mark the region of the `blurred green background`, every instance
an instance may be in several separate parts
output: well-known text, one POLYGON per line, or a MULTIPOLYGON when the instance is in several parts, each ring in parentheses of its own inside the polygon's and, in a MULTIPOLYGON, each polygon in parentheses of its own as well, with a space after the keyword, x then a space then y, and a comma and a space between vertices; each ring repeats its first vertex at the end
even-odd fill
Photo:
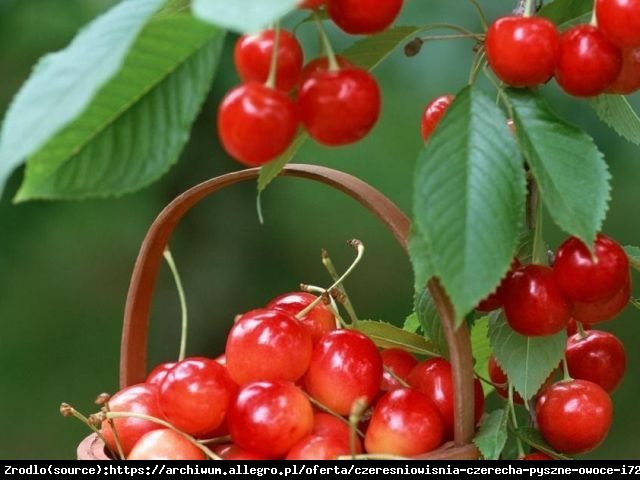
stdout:
MULTIPOLYGON (((215 111, 220 98, 237 80, 229 52, 235 38, 230 35, 219 73, 179 163, 150 188, 122 198, 99 201, 13 204, 11 200, 22 178, 22 171, 15 172, 0 204, 0 459, 73 459, 78 442, 89 432, 81 423, 58 415, 59 403, 68 402, 87 414, 94 410, 93 400, 99 392, 117 390, 119 346, 122 314, 135 257, 148 226, 164 205, 180 192, 207 178, 240 168, 220 151, 215 130, 215 111)), ((266 224, 258 224, 255 207, 255 183, 234 186, 203 202, 185 217, 172 240, 171 247, 185 284, 191 323, 189 353, 214 356, 221 353, 225 335, 235 314, 264 305, 271 297, 296 288, 300 282, 327 286, 329 279, 320 262, 320 248, 327 248, 339 269, 345 268, 353 256, 345 240, 359 237, 366 246, 365 259, 346 284, 359 316, 401 323, 412 307, 412 275, 408 259, 389 233, 370 214, 352 200, 326 187, 298 179, 278 178, 262 197, 266 224)), ((350 172, 373 184, 409 213, 414 162, 421 145, 418 126, 423 105, 435 95, 455 92, 467 82, 472 43, 465 41, 428 42, 417 57, 407 58, 398 50, 375 71, 383 89, 383 114, 376 128, 366 139, 353 146, 330 150, 308 143, 294 161, 322 164, 350 172)), ((0 111, 4 111, 40 55, 63 48, 81 26, 116 2, 112 0, 0 0, 0 111)), ((640 150, 601 124, 585 102, 565 97, 552 82, 544 88, 558 113, 589 131, 605 154, 613 176, 613 195, 604 231, 622 243, 640 245, 639 200, 640 150)), ((640 414, 636 408, 640 387, 640 350, 634 347, 640 332, 639 313, 629 306, 622 316, 602 327, 623 339, 628 351, 628 375, 613 396, 615 407, 613 429, 604 444, 586 458, 640 458, 640 414)), ((180 313, 175 288, 167 269, 163 267, 154 302, 150 350, 152 364, 177 357, 180 313)), ((481 30, 470 2, 408 0, 399 19, 399 24, 457 23, 477 32, 481 30)), ((490 19, 509 10, 515 1, 480 1, 490 19)), ((317 37, 308 24, 299 30, 309 57, 317 53, 317 37)), ((565 237, 547 220, 546 238, 553 248, 565 237)), ((334 30, 332 35, 339 49, 354 40, 334 30)))

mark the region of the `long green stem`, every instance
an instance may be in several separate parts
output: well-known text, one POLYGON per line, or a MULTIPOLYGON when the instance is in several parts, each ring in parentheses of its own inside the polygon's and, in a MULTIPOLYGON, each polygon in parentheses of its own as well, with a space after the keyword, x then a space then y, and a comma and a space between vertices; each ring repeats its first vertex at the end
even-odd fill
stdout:
POLYGON ((478 13, 480 21, 485 32, 488 28, 488 21, 486 16, 480 5, 477 0, 469 0, 470 2, 474 7, 478 13))
POLYGON ((266 82, 266 86, 274 90, 276 86, 277 64, 279 50, 280 34, 280 28, 279 24, 275 24, 275 32, 273 49, 271 57, 270 68, 268 76, 266 82))
MULTIPOLYGON (((353 324, 357 323, 358 317, 354 309, 349 297, 343 284, 340 284, 336 287, 343 295, 341 303, 344 307, 350 319, 353 324)), ((331 259, 327 251, 324 248, 321 252, 321 258, 323 265, 328 272, 334 282, 338 281, 339 276, 331 259)))
POLYGON ((172 273, 178 293, 181 310, 181 332, 179 356, 179 361, 181 361, 185 358, 188 332, 188 316, 187 305, 184 291, 180 276, 171 253, 167 247, 163 253, 163 255, 172 273))
POLYGON ((330 71, 336 71, 340 69, 339 65, 336 59, 335 54, 318 13, 314 10, 313 14, 316 23, 322 46, 322 48, 326 55, 328 60, 328 66, 330 71))
POLYGON ((311 293, 318 293, 321 295, 326 295, 329 299, 329 304, 327 305, 332 312, 335 318, 335 322, 336 328, 341 328, 347 324, 342 318, 339 311, 335 300, 331 292, 321 287, 311 285, 303 284, 300 285, 301 290, 311 293))
POLYGON ((536 7, 536 1, 538 0, 526 0, 524 8, 524 11, 523 16, 528 17, 535 15, 536 7))
POLYGON ((116 459, 119 458, 124 460, 124 454, 120 445, 117 441, 118 453, 114 452, 110 445, 107 442, 101 431, 85 416, 67 403, 62 403, 60 409, 60 413, 64 416, 72 416, 82 422, 90 428, 106 446, 112 458, 116 459))
MULTIPOLYGON (((518 424, 517 417, 514 404, 513 386, 509 384, 508 389, 508 407, 511 415, 511 419, 513 426, 514 430, 517 430, 518 424)), ((519 437, 516 437, 516 443, 518 451, 518 456, 520 457, 524 456, 524 449, 521 441, 519 437)))

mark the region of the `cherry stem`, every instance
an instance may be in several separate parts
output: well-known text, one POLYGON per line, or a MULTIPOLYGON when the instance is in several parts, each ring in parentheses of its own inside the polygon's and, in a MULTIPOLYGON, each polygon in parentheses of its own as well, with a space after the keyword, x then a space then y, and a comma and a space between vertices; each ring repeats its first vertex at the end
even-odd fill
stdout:
POLYGON ((569 372, 566 357, 566 353, 563 357, 563 381, 568 381, 572 380, 572 378, 569 372))
POLYGON ((336 59, 335 54, 332 47, 323 25, 321 20, 316 10, 314 10, 313 13, 314 19, 316 23, 323 50, 324 50, 328 60, 328 71, 337 71, 341 69, 336 59))
POLYGON ((106 414, 107 418, 135 418, 152 422, 172 430, 182 436, 208 456, 210 459, 217 460, 222 460, 222 458, 192 436, 178 429, 170 423, 158 418, 144 414, 131 412, 107 412, 106 414))
POLYGON ((406 388, 410 388, 410 385, 391 370, 391 368, 385 365, 384 364, 383 368, 386 373, 387 373, 403 387, 406 388))
POLYGON ((169 249, 165 248, 163 255, 172 273, 177 289, 181 311, 181 330, 180 347, 178 360, 181 361, 185 359, 188 331, 188 313, 186 299, 181 279, 173 257, 169 249))
POLYGON ((360 397, 353 402, 349 416, 350 435, 349 442, 350 449, 353 457, 356 455, 356 443, 358 431, 358 425, 362 417, 368 406, 368 403, 365 397, 360 397))
POLYGON ((476 10, 479 16, 480 21, 485 32, 488 28, 488 21, 480 5, 477 1, 478 0, 469 0, 470 2, 476 10))
POLYGON ((590 25, 597 27, 598 25, 596 12, 595 5, 595 1, 594 3, 594 7, 593 7, 590 21, 590 25))
POLYGON ((280 26, 277 22, 274 28, 275 32, 273 49, 271 57, 270 68, 268 76, 265 84, 268 88, 275 89, 276 87, 277 65, 278 55, 279 51, 280 35, 280 26))
MULTIPOLYGON (((121 459, 125 460, 125 456, 118 430, 117 429, 114 420, 110 418, 107 419, 112 430, 114 437, 114 442, 115 444, 121 459)), ((103 407, 106 413, 110 412, 109 402, 106 402, 103 407)))
POLYGON ((264 225, 264 219, 262 207, 261 192, 262 191, 258 191, 256 198, 256 210, 258 218, 258 220, 260 225, 264 225))
POLYGON ((470 70, 468 84, 473 85, 477 79, 478 75, 482 68, 486 55, 485 49, 480 49, 474 56, 471 69, 470 70))
POLYGON ((632 297, 630 298, 630 302, 635 308, 640 309, 640 300, 632 297))
POLYGON ((347 325, 345 321, 342 318, 337 307, 336 302, 334 298, 334 291, 330 291, 325 289, 321 287, 310 285, 305 284, 301 284, 300 287, 301 290, 311 293, 319 293, 326 296, 329 300, 329 304, 327 305, 331 310, 334 315, 336 320, 335 323, 337 329, 342 328, 347 325))
MULTIPOLYGON (((511 420, 514 430, 518 430, 518 423, 515 408, 513 391, 513 387, 510 383, 508 386, 508 408, 511 415, 511 420)), ((518 452, 518 456, 520 457, 524 456, 524 451, 522 443, 519 437, 516 437, 516 444, 518 452)))
POLYGON ((536 4, 537 0, 526 0, 524 4, 523 12, 523 16, 526 17, 530 17, 535 15, 536 8, 536 4))
MULTIPOLYGON (((331 291, 343 282, 351 273, 361 260, 364 253, 364 245, 359 239, 353 239, 348 242, 348 244, 357 250, 357 255, 355 259, 343 275, 336 280, 327 290, 331 291)), ((300 320, 316 306, 322 301, 322 297, 319 297, 306 307, 295 315, 296 318, 300 320)))
POLYGON ((116 459, 118 458, 123 459, 125 458, 120 446, 118 442, 118 445, 117 443, 120 456, 115 452, 113 450, 106 441, 106 439, 98 428, 90 422, 88 418, 66 403, 62 403, 60 407, 60 411, 62 415, 67 417, 72 416, 79 420, 91 429, 102 441, 105 445, 109 451, 112 458, 116 459))
MULTIPOLYGON (((351 424, 349 420, 323 404, 307 393, 303 392, 310 402, 315 406, 324 412, 329 414, 335 417, 345 424, 351 428, 351 424)), ((360 437, 364 438, 364 433, 360 431, 360 430, 356 428, 356 432, 360 437)))
POLYGON ((533 228, 534 234, 532 252, 532 263, 543 265, 548 265, 548 257, 543 234, 543 214, 541 206, 541 200, 538 191, 537 183, 531 176, 528 183, 527 206, 527 221, 529 228, 533 228))
MULTIPOLYGON (((349 298, 344 285, 340 284, 336 287, 342 294, 343 296, 340 303, 342 304, 347 312, 352 323, 357 323, 358 317, 349 298)), ((328 253, 325 249, 322 249, 321 254, 321 259, 323 264, 325 268, 329 273, 334 282, 338 280, 339 276, 331 259, 328 253)))
POLYGON ((586 332, 582 323, 576 320, 577 332, 581 340, 587 337, 588 336, 586 332))

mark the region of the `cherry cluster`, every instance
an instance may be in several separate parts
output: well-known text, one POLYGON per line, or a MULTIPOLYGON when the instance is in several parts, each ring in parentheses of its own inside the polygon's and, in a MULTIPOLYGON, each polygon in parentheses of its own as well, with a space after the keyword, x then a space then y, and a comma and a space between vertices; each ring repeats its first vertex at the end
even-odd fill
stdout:
MULTIPOLYGON (((207 457, 227 459, 332 459, 351 455, 415 456, 428 452, 453 439, 454 393, 451 364, 441 356, 421 360, 402 348, 379 348, 368 336, 352 328, 340 328, 332 308, 310 293, 298 291, 284 294, 272 300, 263 308, 255 309, 238 316, 228 334, 224 354, 216 358, 188 357, 178 362, 156 365, 144 382, 121 389, 108 402, 108 418, 103 419, 101 431, 107 445, 113 452, 121 451, 126 459, 203 459, 207 457)), ((484 406, 484 397, 480 381, 475 379, 475 421, 480 422, 484 406)))
MULTIPOLYGON (((254 34, 241 36, 237 41, 234 50, 234 62, 242 84, 229 91, 223 99, 218 111, 218 130, 223 147, 234 159, 247 166, 260 166, 279 156, 291 145, 300 125, 314 140, 326 146, 340 146, 353 143, 366 136, 377 122, 381 107, 381 93, 376 79, 366 70, 352 64, 345 58, 333 53, 320 21, 317 21, 323 42, 324 54, 305 63, 303 48, 293 33, 283 28, 265 30, 254 34)), ((306 0, 299 8, 316 9, 324 6, 329 17, 340 29, 349 34, 372 34, 380 32, 391 25, 401 10, 403 0, 387 0, 376 4, 374 9, 369 0, 306 0)))
POLYGON ((498 78, 507 84, 516 87, 535 87, 554 77, 559 85, 567 94, 578 97, 592 97, 603 93, 626 94, 634 92, 640 88, 640 2, 623 0, 595 0, 593 22, 572 26, 560 33, 554 23, 542 17, 514 15, 504 16, 494 21, 486 32, 485 47, 488 63, 498 78))

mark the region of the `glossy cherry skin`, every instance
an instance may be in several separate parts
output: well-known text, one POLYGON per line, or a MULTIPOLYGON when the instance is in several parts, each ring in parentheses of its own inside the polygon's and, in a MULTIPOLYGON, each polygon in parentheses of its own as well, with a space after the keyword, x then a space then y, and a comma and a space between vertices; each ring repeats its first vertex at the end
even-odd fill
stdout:
POLYGON ((591 97, 601 94, 613 83, 620 73, 622 66, 622 52, 607 39, 598 28, 590 25, 577 25, 566 30, 561 37, 560 55, 555 74, 556 81, 565 92, 575 97, 591 97))
POLYGON ((586 302, 591 303, 609 299, 624 287, 629 278, 629 261, 624 249, 613 239, 603 234, 598 234, 595 241, 595 261, 588 249, 577 237, 569 237, 557 249, 553 267, 554 275, 558 286, 564 295, 573 301, 586 302))
MULTIPOLYGON (((234 62, 240 78, 243 83, 255 82, 260 83, 265 83, 268 77, 275 43, 275 29, 268 29, 255 34, 244 34, 237 40, 234 50, 234 62)), ((276 88, 284 92, 289 92, 298 84, 303 65, 303 49, 294 35, 286 29, 280 29, 276 69, 276 88)))
POLYGON ((579 333, 568 338, 565 356, 569 373, 572 378, 577 379, 588 380, 597 384, 609 393, 613 392, 620 384, 624 376, 626 368, 626 356, 624 345, 615 335, 604 331, 593 330, 586 332, 584 339, 579 333))
POLYGON ((284 380, 295 381, 302 377, 309 366, 312 350, 312 341, 310 331, 291 314, 284 310, 271 308, 253 310, 243 314, 236 320, 227 337, 225 352, 228 370, 231 377, 239 386, 250 382, 264 380, 284 380))
POLYGON ((368 134, 379 118, 381 107, 381 95, 377 81, 370 73, 363 69, 355 67, 349 67, 339 70, 329 70, 312 75, 301 85, 298 95, 297 102, 300 121, 310 136, 320 143, 329 146, 339 146, 354 143, 368 134))
MULTIPOLYGON (((512 261, 510 268, 506 275, 502 279, 495 291, 479 302, 475 309, 476 310, 482 312, 489 312, 502 307, 505 285, 508 277, 517 269, 522 265, 516 257, 512 261)), ((510 125, 514 125, 512 121, 510 125)))
POLYGON ((357 331, 348 329, 340 329, 329 332, 322 337, 315 346, 304 381, 307 392, 319 402, 340 415, 349 415, 355 401, 363 396, 370 405, 376 396, 381 386, 383 372, 383 364, 381 355, 373 341, 363 334, 357 331))
POLYGON ((165 378, 167 373, 175 366, 176 362, 167 362, 159 364, 152 369, 147 376, 145 380, 146 383, 155 384, 159 386, 165 378))
POLYGON ((596 0, 595 5, 595 9, 598 27, 609 40, 615 45, 621 48, 640 46, 640 0, 596 0))
POLYGON ((235 87, 226 94, 219 107, 217 122, 220 140, 227 153, 243 165, 251 167, 260 166, 274 159, 286 150, 291 143, 296 133, 298 125, 297 109, 294 102, 285 94, 277 90, 271 89, 260 83, 250 83, 235 87))
POLYGON ((171 429, 162 428, 147 433, 135 444, 128 456, 126 460, 205 460, 206 456, 203 451, 182 435, 171 429))
POLYGON ((283 458, 293 445, 303 438, 311 433, 313 426, 313 412, 311 404, 303 392, 292 383, 280 380, 249 383, 242 388, 230 410, 228 419, 231 436, 234 442, 240 447, 249 451, 271 458, 283 458))
MULTIPOLYGON (((314 345, 324 334, 336 329, 336 320, 335 316, 329 307, 322 302, 317 305, 302 318, 299 321, 308 331, 314 345)), ((278 296, 270 301, 266 306, 267 309, 276 309, 285 311, 294 316, 304 309, 310 304, 318 298, 314 295, 307 292, 289 292, 278 296)))
POLYGON ((269 460, 266 456, 245 450, 238 446, 234 444, 222 444, 224 445, 219 445, 214 448, 214 452, 225 460, 269 460))
POLYGON ((559 58, 560 46, 560 36, 554 24, 550 21, 541 17, 525 17, 512 15, 499 18, 491 24, 486 34, 485 46, 488 63, 498 78, 507 84, 516 87, 532 87, 546 82, 552 77, 559 58))
POLYGON ((586 326, 595 324, 613 319, 620 314, 629 303, 631 295, 631 275, 629 274, 628 280, 621 289, 616 292, 611 298, 595 302, 574 302, 573 305, 572 315, 586 326))
POLYGON ((452 95, 448 94, 444 95, 438 96, 431 100, 424 108, 421 121, 421 136, 426 143, 431 135, 439 123, 442 117, 455 97, 452 95))
POLYGON ((403 386, 398 380, 399 379, 406 382, 408 376, 411 371, 418 363, 417 358, 410 353, 403 349, 394 347, 382 349, 381 354, 384 369, 381 390, 386 391, 394 390, 403 386))
POLYGON ((238 388, 232 381, 226 368, 214 360, 203 357, 191 357, 178 362, 168 373, 160 386, 159 405, 167 420, 178 429, 193 436, 202 438, 219 427, 224 421, 231 403, 235 398, 238 388))
MULTIPOLYGON (((309 78, 321 72, 325 72, 329 70, 329 62, 328 57, 324 56, 322 57, 317 57, 309 61, 303 68, 300 78, 300 86, 309 78)), ((342 69, 348 67, 352 67, 353 65, 347 58, 340 55, 334 55, 339 68, 342 69)))
MULTIPOLYGON (((435 357, 418 363, 408 376, 407 381, 410 386, 423 393, 432 400, 440 412, 444 426, 444 441, 453 439, 454 425, 454 397, 453 374, 451 364, 445 358, 435 357)), ((480 381, 476 378, 474 382, 474 415, 476 423, 480 421, 484 410, 484 395, 480 381)))
POLYGON ((630 94, 640 89, 640 46, 636 47, 631 47, 622 49, 622 67, 618 76, 612 84, 606 89, 606 93, 626 95, 630 94))
MULTIPOLYGON (((164 415, 160 408, 159 401, 159 386, 152 384, 140 383, 122 389, 112 396, 108 404, 111 412, 127 412, 147 415, 165 420, 164 415)), ((124 454, 127 456, 133 447, 144 434, 163 427, 156 423, 150 421, 132 417, 122 417, 113 419, 124 454)), ((104 420, 101 427, 101 431, 108 445, 114 452, 118 452, 113 432, 109 420, 104 420)))
POLYGON ((311 435, 303 438, 290 449, 284 460, 336 460, 337 457, 351 454, 348 444, 341 439, 334 436, 326 435, 315 435, 311 435))
POLYGON ((384 394, 376 404, 365 434, 365 448, 368 453, 384 453, 405 456, 413 456, 431 451, 443 443, 445 428, 442 418, 438 409, 428 396, 412 388, 400 388, 384 394))
POLYGON ((589 452, 602 443, 608 433, 612 420, 612 403, 608 393, 598 385, 592 382, 584 380, 571 380, 557 382, 545 390, 537 400, 535 410, 539 431, 550 446, 557 452, 571 454, 579 454, 589 452))
POLYGON ((571 304, 562 294, 558 286, 552 269, 542 265, 529 264, 516 269, 507 279, 503 296, 503 311, 508 323, 514 331, 526 336, 543 336, 557 333, 566 328, 571 312, 571 304))
POLYGON ((340 29, 349 34, 372 34, 380 32, 389 27, 394 21, 398 15, 403 5, 403 0, 386 0, 382 1, 372 0, 327 0, 327 11, 330 17, 340 29))
MULTIPOLYGON (((314 412, 314 423, 312 433, 313 435, 328 436, 335 437, 348 445, 351 445, 351 429, 345 422, 334 415, 322 412, 314 412)), ((359 435, 355 435, 355 453, 362 453, 363 448, 361 439, 359 435)))

